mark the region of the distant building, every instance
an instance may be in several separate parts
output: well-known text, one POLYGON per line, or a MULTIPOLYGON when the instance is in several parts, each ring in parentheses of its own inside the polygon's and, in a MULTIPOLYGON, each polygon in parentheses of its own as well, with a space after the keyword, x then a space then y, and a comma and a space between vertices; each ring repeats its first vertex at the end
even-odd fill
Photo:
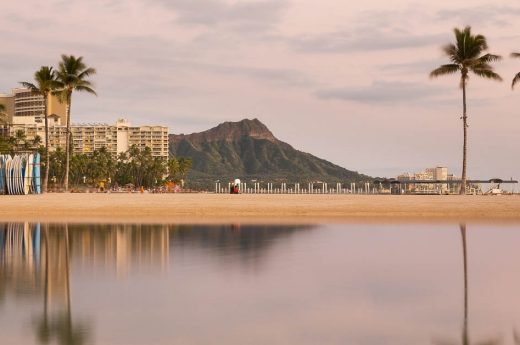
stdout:
MULTIPOLYGON (((12 124, 44 124, 44 97, 41 95, 26 88, 16 88, 11 91, 11 94, 0 94, 0 104, 4 104, 6 107, 6 112, 8 116, 8 122, 12 124)), ((60 103, 56 96, 49 95, 48 98, 49 99, 47 113, 59 117, 61 124, 66 125, 66 106, 64 103, 60 103)))
POLYGON ((424 193, 442 193, 447 192, 449 188, 448 184, 417 183, 406 184, 406 181, 446 181, 450 180, 457 179, 453 174, 448 174, 448 167, 436 167, 434 168, 428 168, 421 172, 413 173, 405 173, 397 176, 397 180, 405 183, 405 192, 424 193))
MULTIPOLYGON (((71 124, 73 152, 77 154, 91 154, 95 150, 105 147, 111 153, 115 156, 120 153, 125 152, 134 145, 142 149, 146 147, 150 148, 153 156, 167 158, 169 154, 168 127, 164 126, 133 126, 124 119, 119 119, 115 125, 101 124, 71 124)), ((49 145, 52 151, 59 147, 64 150, 66 146, 66 126, 59 124, 59 118, 55 117, 50 117, 49 132, 49 145)), ((41 136, 43 143, 45 139, 45 128, 43 124, 14 124, 10 126, 10 132, 12 136, 19 130, 23 130, 28 140, 33 140, 36 135, 41 136)))

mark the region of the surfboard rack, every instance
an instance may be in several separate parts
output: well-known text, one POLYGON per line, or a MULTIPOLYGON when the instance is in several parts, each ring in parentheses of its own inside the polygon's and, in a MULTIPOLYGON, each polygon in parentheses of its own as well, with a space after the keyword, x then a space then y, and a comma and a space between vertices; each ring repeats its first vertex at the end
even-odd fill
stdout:
POLYGON ((35 152, 36 153, 28 153, 18 154, 13 156, 0 154, 0 194, 9 195, 18 195, 41 194, 41 175, 40 162, 41 158, 39 153, 35 152))

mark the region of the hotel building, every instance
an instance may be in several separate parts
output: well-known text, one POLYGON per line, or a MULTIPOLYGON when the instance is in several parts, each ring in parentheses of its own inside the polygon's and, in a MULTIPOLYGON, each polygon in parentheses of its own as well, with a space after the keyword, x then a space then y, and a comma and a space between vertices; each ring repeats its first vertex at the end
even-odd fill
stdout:
MULTIPOLYGON (((118 154, 127 151, 133 144, 143 150, 146 146, 150 148, 153 156, 167 158, 169 154, 168 127, 164 126, 133 126, 124 119, 118 119, 115 125, 103 124, 71 124, 73 151, 76 154, 91 154, 95 150, 105 147, 114 157, 118 154)), ((60 124, 60 119, 56 116, 51 116, 49 123, 49 144, 51 151, 59 147, 65 150, 66 144, 66 126, 60 124)), ((45 128, 43 124, 33 123, 31 124, 14 124, 10 126, 10 134, 14 136, 18 130, 23 130, 28 140, 33 140, 36 135, 40 136, 44 143, 45 133, 45 128)))
MULTIPOLYGON (((41 95, 26 88, 18 88, 12 90, 10 94, 0 94, 0 104, 6 105, 6 111, 9 123, 14 124, 30 124, 35 123, 40 124, 44 124, 44 97, 41 95)), ((48 114, 59 118, 61 123, 62 124, 66 124, 66 105, 59 102, 56 96, 48 95, 48 114)))
MULTIPOLYGON (((397 180, 405 183, 409 181, 446 181, 455 179, 453 175, 448 174, 448 167, 436 167, 434 168, 428 168, 421 172, 415 173, 405 173, 397 176, 397 180)), ((410 183, 406 183, 406 192, 425 193, 443 193, 449 190, 448 184, 432 184, 410 183)))

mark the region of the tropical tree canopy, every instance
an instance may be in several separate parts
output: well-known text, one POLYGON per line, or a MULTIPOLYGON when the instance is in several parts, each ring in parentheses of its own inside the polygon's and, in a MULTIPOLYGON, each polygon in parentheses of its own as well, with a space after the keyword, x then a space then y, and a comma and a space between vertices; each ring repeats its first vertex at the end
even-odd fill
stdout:
POLYGON ((488 48, 486 38, 482 35, 472 35, 470 26, 468 26, 461 30, 455 27, 454 32, 456 40, 455 44, 451 43, 443 47, 443 51, 449 59, 451 63, 442 65, 430 73, 430 77, 434 78, 445 75, 454 74, 460 71, 461 75, 461 85, 469 79, 469 71, 478 76, 490 79, 501 81, 502 79, 498 74, 494 72, 491 63, 501 59, 500 55, 488 54, 483 54, 488 48))
POLYGON ((77 91, 90 93, 96 95, 91 83, 87 78, 96 73, 94 68, 87 67, 83 61, 83 57, 76 58, 74 55, 66 56, 68 55, 61 55, 62 60, 59 64, 56 76, 59 90, 55 92, 62 102, 70 102, 71 95, 73 91, 77 91))
POLYGON ((42 66, 40 70, 36 71, 34 75, 34 79, 36 83, 24 82, 20 82, 21 85, 29 89, 34 92, 42 95, 46 95, 50 93, 56 89, 59 85, 56 80, 56 74, 52 67, 42 66))

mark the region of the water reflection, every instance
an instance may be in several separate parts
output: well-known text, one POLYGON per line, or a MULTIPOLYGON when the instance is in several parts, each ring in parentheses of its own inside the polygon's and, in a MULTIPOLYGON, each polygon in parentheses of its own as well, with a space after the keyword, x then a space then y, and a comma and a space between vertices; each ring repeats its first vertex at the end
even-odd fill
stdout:
POLYGON ((272 244, 272 238, 288 236, 295 231, 312 228, 308 226, 278 226, 274 227, 233 225, 227 226, 148 225, 134 224, 45 224, 24 222, 24 223, 0 223, 0 301, 12 298, 41 298, 43 307, 40 315, 33 318, 33 328, 38 344, 66 344, 73 345, 90 343, 93 326, 83 318, 73 318, 71 299, 71 265, 80 270, 101 270, 114 273, 119 277, 123 277, 131 272, 156 270, 163 271, 168 267, 170 250, 175 246, 195 246, 216 251, 249 253, 253 252, 256 259, 272 244))
POLYGON ((440 345, 500 344, 497 338, 485 340, 490 331, 505 334, 504 343, 520 345, 520 336, 512 331, 518 306, 514 292, 520 285, 512 272, 520 255, 515 254, 520 233, 513 231, 483 231, 483 227, 454 226, 420 225, 421 231, 411 226, 338 225, 334 226, 193 226, 185 225, 0 223, 0 343, 4 344, 205 344, 209 343, 236 344, 359 344, 363 345, 432 343, 432 334, 444 335, 445 339, 434 337, 433 343, 440 345), (494 289, 501 292, 499 298, 488 292, 494 289), (482 341, 470 342, 470 327, 473 338, 482 341), (500 308, 490 308, 490 304, 500 304, 500 308))
MULTIPOLYGON (((463 223, 459 225, 462 242, 463 272, 464 289, 463 292, 463 304, 464 308, 463 315, 463 321, 461 343, 463 345, 471 345, 469 330, 469 320, 468 316, 469 310, 468 282, 468 263, 467 240, 467 225, 463 223)), ((480 341, 475 344, 486 345, 496 345, 501 344, 500 339, 487 339, 489 340, 480 341)), ((458 344, 458 342, 444 341, 436 341, 435 343, 438 345, 453 345, 458 344)), ((515 342, 519 341, 515 335, 515 342)))

